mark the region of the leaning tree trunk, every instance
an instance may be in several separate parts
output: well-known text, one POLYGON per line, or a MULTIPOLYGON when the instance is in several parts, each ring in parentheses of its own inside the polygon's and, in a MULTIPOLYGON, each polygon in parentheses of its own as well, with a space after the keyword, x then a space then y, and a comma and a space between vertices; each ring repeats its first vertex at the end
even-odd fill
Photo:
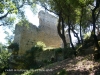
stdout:
POLYGON ((77 39, 78 40, 78 44, 80 44, 80 39, 77 32, 74 31, 73 26, 71 30, 72 31, 74 35, 77 39))
POLYGON ((69 17, 68 15, 68 31, 70 42, 71 45, 73 50, 74 50, 74 54, 76 57, 76 51, 74 46, 72 42, 71 32, 70 31, 71 29, 70 24, 71 26, 69 17))
MULTIPOLYGON (((62 13, 60 11, 59 18, 57 29, 59 35, 63 42, 64 46, 64 48, 68 45, 67 44, 65 36, 64 27, 64 23, 62 15, 62 13), (62 21, 62 25, 61 23, 62 21)), ((64 58, 65 58, 65 54, 64 49, 62 51, 63 57, 64 58)))
POLYGON ((74 46, 72 42, 72 39, 70 31, 70 24, 68 30, 68 31, 70 42, 71 45, 73 50, 75 50, 74 46))
POLYGON ((71 45, 73 50, 75 50, 74 45, 73 45, 71 36, 70 29, 71 29, 70 24, 69 15, 68 18, 68 31, 70 42, 71 45))
POLYGON ((59 35, 63 42, 64 46, 64 49, 67 45, 67 44, 64 31, 64 22, 60 11, 59 18, 57 29, 59 35), (59 23, 63 22, 62 23, 62 24, 59 23))

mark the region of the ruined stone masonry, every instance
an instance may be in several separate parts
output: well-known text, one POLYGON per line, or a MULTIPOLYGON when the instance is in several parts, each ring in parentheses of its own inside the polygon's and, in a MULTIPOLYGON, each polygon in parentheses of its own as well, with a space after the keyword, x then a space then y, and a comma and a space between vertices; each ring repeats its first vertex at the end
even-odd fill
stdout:
POLYGON ((30 23, 29 24, 29 28, 28 28, 24 25, 21 26, 17 24, 15 28, 15 33, 14 42, 19 44, 19 54, 21 54, 25 53, 25 51, 30 49, 32 49, 30 48, 34 46, 36 42, 41 41, 45 43, 47 47, 60 47, 62 42, 57 32, 57 24, 58 18, 48 13, 49 12, 40 11, 38 15, 39 19, 39 25, 40 26, 36 27, 37 26, 30 23))

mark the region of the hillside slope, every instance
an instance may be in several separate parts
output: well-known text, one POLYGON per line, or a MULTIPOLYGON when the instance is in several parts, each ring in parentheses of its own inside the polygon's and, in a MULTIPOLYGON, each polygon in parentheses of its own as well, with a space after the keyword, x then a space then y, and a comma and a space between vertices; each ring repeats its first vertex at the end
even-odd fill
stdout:
MULTIPOLYGON (((45 67, 43 67, 39 69, 35 70, 30 70, 30 72, 32 75, 100 75, 100 63, 99 62, 95 62, 93 59, 92 55, 89 55, 84 57, 80 56, 66 59, 62 61, 51 64, 45 67), (60 74, 61 72, 62 71, 66 71, 66 73, 60 74), (32 74, 32 72, 35 72, 35 74, 32 74)), ((25 73, 21 75, 24 75, 28 72, 25 73)))

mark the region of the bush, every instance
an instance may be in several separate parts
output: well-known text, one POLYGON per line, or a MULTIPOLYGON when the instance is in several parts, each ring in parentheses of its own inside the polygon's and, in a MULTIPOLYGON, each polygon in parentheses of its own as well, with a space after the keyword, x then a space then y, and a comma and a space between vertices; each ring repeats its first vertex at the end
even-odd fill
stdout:
POLYGON ((8 68, 9 67, 8 58, 9 58, 11 54, 7 52, 9 51, 6 50, 2 50, 2 52, 0 54, 0 73, 4 68, 8 68))
POLYGON ((17 43, 13 43, 7 47, 9 48, 7 49, 14 49, 15 51, 19 50, 19 45, 17 43))
POLYGON ((39 68, 39 67, 36 60, 35 59, 35 54, 42 51, 42 48, 40 47, 32 47, 31 50, 26 51, 25 55, 24 56, 24 64, 27 69, 34 68, 39 68))
POLYGON ((71 48, 69 47, 65 47, 67 48, 63 48, 64 53, 64 57, 65 59, 71 57, 73 54, 74 56, 75 51, 71 48))
POLYGON ((60 70, 62 71, 56 73, 55 75, 68 75, 66 70, 64 69, 60 70))
POLYGON ((43 47, 41 48, 46 47, 45 43, 41 42, 43 41, 38 41, 35 46, 36 47, 43 47))
POLYGON ((34 74, 30 71, 26 71, 26 72, 21 75, 32 75, 34 74))
POLYGON ((7 47, 9 48, 7 49, 12 49, 12 50, 15 54, 17 51, 17 55, 19 50, 19 45, 17 43, 13 43, 7 47))
POLYGON ((11 54, 9 53, 7 53, 9 52, 5 50, 1 52, 0 55, 0 68, 8 67, 8 58, 9 58, 11 54))
POLYGON ((15 68, 22 69, 22 68, 25 69, 26 68, 27 69, 31 69, 31 68, 35 69, 40 67, 40 65, 38 65, 36 59, 35 60, 35 56, 38 52, 38 54, 42 51, 43 51, 42 47, 34 46, 29 50, 28 49, 24 55, 19 58, 21 59, 17 59, 16 63, 18 63, 18 66, 15 68))
POLYGON ((59 54, 63 52, 61 51, 64 49, 60 48, 56 48, 55 51, 55 53, 59 54))
POLYGON ((58 57, 59 54, 63 56, 63 60, 64 59, 71 57, 73 54, 74 56, 75 51, 71 48, 69 47, 65 47, 67 48, 56 48, 55 51, 55 57, 58 57))

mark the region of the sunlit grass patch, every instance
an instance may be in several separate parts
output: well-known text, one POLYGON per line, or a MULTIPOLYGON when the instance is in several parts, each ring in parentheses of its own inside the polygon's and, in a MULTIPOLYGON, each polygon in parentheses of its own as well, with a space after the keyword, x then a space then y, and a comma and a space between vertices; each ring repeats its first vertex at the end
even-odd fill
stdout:
POLYGON ((52 47, 43 47, 43 51, 48 50, 52 50, 56 48, 52 47))

